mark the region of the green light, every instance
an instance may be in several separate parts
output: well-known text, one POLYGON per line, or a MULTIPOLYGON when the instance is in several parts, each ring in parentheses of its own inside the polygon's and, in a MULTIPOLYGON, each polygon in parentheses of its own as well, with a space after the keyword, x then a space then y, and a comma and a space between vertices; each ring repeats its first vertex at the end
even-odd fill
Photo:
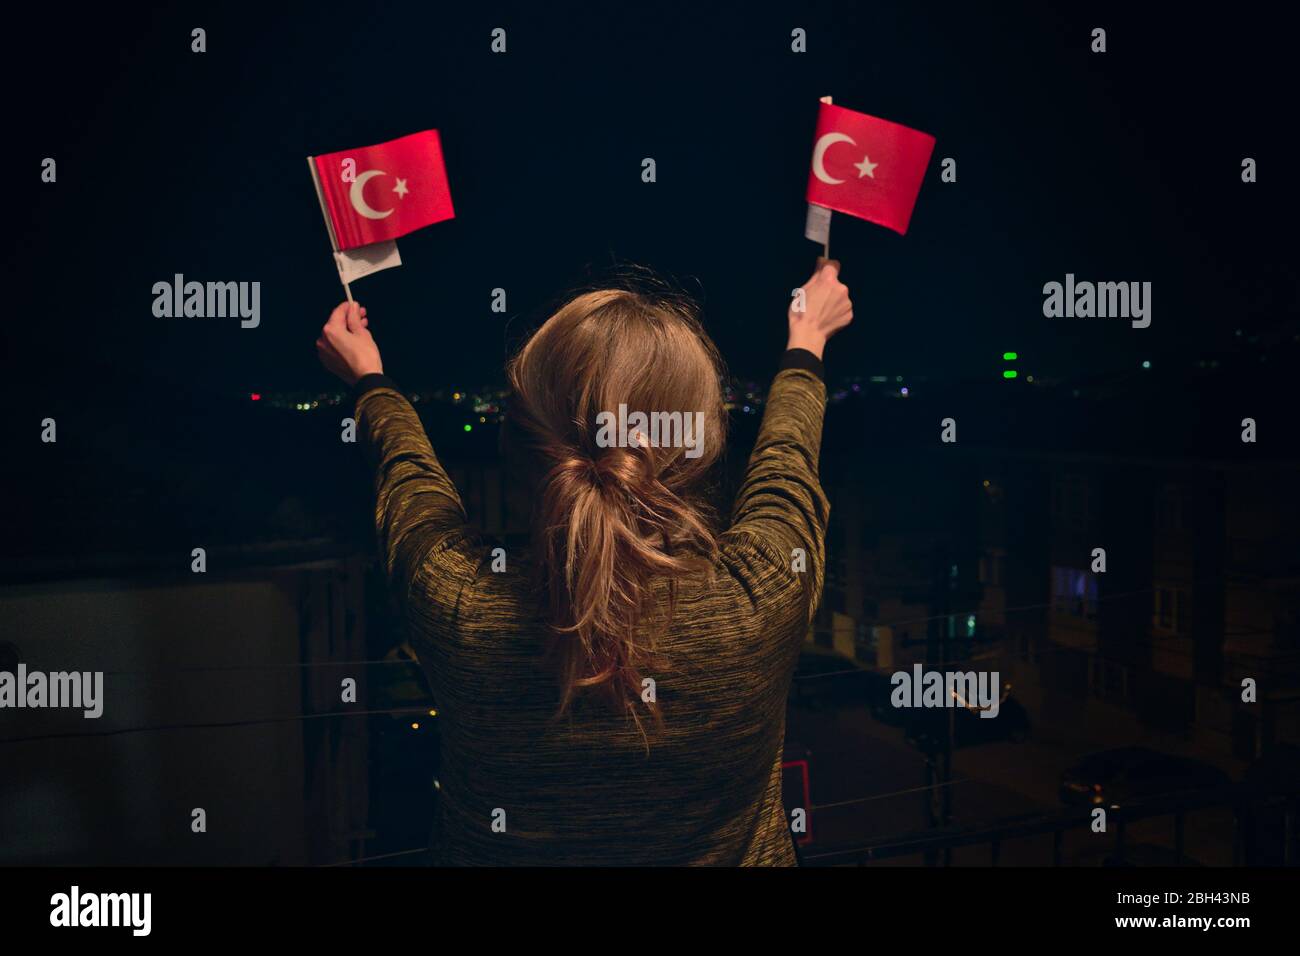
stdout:
POLYGON ((1018 359, 1018 353, 1012 351, 1002 353, 1003 360, 1008 361, 1014 361, 1018 359))
POLYGON ((472 431, 472 425, 470 424, 465 424, 463 427, 465 432, 467 432, 467 433, 472 431))
POLYGON ((1145 369, 1150 369, 1151 365, 1150 361, 1143 361, 1142 366, 1145 369))
POLYGON ((1014 379, 1018 376, 1018 372, 1013 369, 1011 370, 1006 370, 1002 373, 1004 379, 1014 379))

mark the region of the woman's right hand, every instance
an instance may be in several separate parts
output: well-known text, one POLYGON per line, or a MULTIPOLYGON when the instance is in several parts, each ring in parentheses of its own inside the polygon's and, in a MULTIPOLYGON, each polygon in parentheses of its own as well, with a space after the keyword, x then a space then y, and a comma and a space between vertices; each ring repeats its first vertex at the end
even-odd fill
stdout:
POLYGON ((350 387, 367 374, 384 372, 378 348, 368 328, 367 310, 355 302, 342 302, 333 311, 316 343, 319 358, 326 369, 340 378, 350 387))
POLYGON ((839 264, 836 260, 819 259, 817 268, 812 277, 802 286, 803 296, 795 296, 788 313, 789 333, 787 348, 804 348, 821 359, 827 338, 852 322, 853 311, 848 289, 838 278, 839 264))

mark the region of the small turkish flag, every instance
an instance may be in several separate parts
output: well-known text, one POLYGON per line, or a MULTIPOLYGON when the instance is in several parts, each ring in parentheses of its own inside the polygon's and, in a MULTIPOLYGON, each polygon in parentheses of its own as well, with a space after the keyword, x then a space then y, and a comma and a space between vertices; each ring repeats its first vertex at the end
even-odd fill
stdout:
POLYGON ((313 157, 316 175, 337 250, 348 250, 397 238, 434 223, 455 217, 437 130, 426 130, 381 144, 313 157))
POLYGON ((806 194, 808 202, 882 225, 905 235, 935 142, 934 137, 898 124, 822 101, 820 106, 812 164, 806 194))

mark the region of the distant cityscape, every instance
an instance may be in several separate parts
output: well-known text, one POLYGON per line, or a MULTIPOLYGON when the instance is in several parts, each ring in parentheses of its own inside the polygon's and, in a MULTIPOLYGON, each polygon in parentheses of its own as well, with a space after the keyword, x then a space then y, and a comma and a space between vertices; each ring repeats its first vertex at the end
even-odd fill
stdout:
MULTIPOLYGON (((1110 391, 1117 383, 1132 380, 1130 376, 1157 371, 1156 363, 1148 359, 1138 360, 1130 367, 1092 376, 1063 377, 1037 374, 1025 368, 1021 354, 1005 350, 986 376, 943 379, 924 374, 881 373, 833 377, 829 383, 828 404, 835 405, 859 395, 905 399, 918 397, 918 388, 997 383, 1048 390, 1068 389, 1072 398, 1085 398, 1110 391)), ((508 391, 502 384, 469 386, 424 386, 404 392, 414 405, 437 406, 461 414, 464 432, 472 432, 475 426, 502 423, 508 391)), ((1286 346, 1300 341, 1300 335, 1288 336, 1286 342, 1262 343, 1257 335, 1242 337, 1241 329, 1236 331, 1245 347, 1242 352, 1220 358, 1200 358, 1162 367, 1164 374, 1204 375, 1266 361, 1270 351, 1285 351, 1286 346)), ((350 393, 344 389, 329 390, 253 391, 240 394, 243 400, 276 409, 304 412, 350 405, 350 393)), ((760 415, 765 403, 767 383, 749 379, 732 379, 724 388, 725 407, 730 411, 742 415, 760 415)))

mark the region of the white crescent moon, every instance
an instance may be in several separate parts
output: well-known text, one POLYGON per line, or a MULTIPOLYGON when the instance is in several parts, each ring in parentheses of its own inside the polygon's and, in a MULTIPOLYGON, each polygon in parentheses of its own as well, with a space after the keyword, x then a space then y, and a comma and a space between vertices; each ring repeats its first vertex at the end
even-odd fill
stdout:
POLYGON ((370 170, 359 175, 352 184, 350 191, 350 201, 356 211, 361 215, 370 219, 383 219, 390 215, 393 210, 379 211, 372 208, 364 201, 363 190, 365 183, 375 176, 385 175, 384 171, 370 170))
POLYGON ((856 146, 855 141, 845 133, 831 132, 820 137, 815 145, 812 163, 814 175, 823 182, 829 184, 839 184, 845 180, 830 177, 827 173, 823 164, 824 153, 829 146, 835 143, 845 141, 856 146))

